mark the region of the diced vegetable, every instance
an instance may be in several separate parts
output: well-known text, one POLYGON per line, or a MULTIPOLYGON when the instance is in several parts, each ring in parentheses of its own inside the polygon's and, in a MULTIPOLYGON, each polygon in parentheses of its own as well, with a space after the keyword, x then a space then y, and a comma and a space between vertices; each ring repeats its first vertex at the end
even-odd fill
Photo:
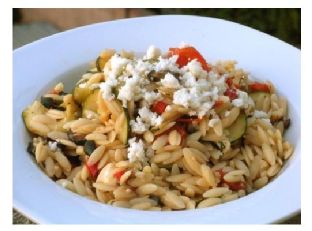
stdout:
POLYGON ((224 180, 224 176, 226 173, 221 169, 219 169, 215 171, 220 177, 220 181, 218 185, 221 186, 223 184, 227 185, 230 189, 230 190, 237 191, 242 189, 246 189, 246 183, 242 181, 236 182, 226 182, 228 181, 224 180))
POLYGON ((235 77, 229 77, 231 78, 227 78, 226 81, 225 81, 229 88, 233 88, 232 87, 239 89, 240 87, 240 85, 233 82, 233 78, 235 77))
POLYGON ((116 172, 112 175, 116 178, 116 179, 119 183, 121 176, 126 172, 123 170, 121 170, 116 172))
POLYGON ((100 91, 98 90, 100 89, 96 89, 88 96, 82 104, 82 116, 86 118, 88 114, 89 111, 91 111, 95 113, 97 113, 98 106, 97 103, 98 95, 100 91))
POLYGON ((246 183, 242 181, 236 182, 230 182, 224 181, 225 184, 229 186, 230 190, 237 191, 242 189, 246 189, 246 183))
POLYGON ((231 101, 237 98, 238 96, 236 89, 234 89, 228 88, 224 93, 224 95, 229 97, 231 101))
POLYGON ((35 146, 34 146, 32 141, 30 142, 29 143, 27 147, 27 152, 33 155, 35 154, 35 146))
POLYGON ((103 72, 103 70, 107 61, 115 54, 115 50, 111 49, 107 49, 103 51, 97 59, 96 62, 96 67, 99 72, 103 72))
POLYGON ((67 155, 67 158, 73 166, 79 166, 81 163, 81 159, 80 161, 79 155, 75 156, 67 155))
POLYGON ((283 121, 284 129, 288 129, 290 125, 290 119, 284 119, 283 121))
POLYGON ((68 136, 69 140, 73 141, 76 145, 85 145, 86 141, 85 136, 83 135, 75 134, 71 132, 68 132, 68 136))
POLYGON ((245 114, 246 113, 241 112, 238 117, 231 126, 227 128, 227 129, 229 133, 228 138, 231 143, 241 138, 245 133, 247 126, 247 118, 245 114))
POLYGON ((60 107, 60 105, 62 102, 63 101, 56 100, 50 97, 46 97, 42 96, 41 99, 41 103, 45 108, 52 109, 50 108, 61 110, 65 110, 65 109, 60 107))
POLYGON ((217 102, 216 100, 213 106, 213 108, 219 108, 220 107, 225 103, 221 100, 217 100, 217 102))
POLYGON ((89 88, 81 88, 78 86, 76 86, 73 93, 73 96, 76 102, 80 103, 80 104, 84 102, 87 97, 91 94, 92 90, 89 88))
POLYGON ((266 92, 252 92, 254 93, 250 93, 249 95, 253 100, 255 104, 255 109, 258 110, 262 110, 262 106, 264 101, 270 100, 270 94, 266 92))
POLYGON ((207 71, 211 70, 203 56, 200 54, 198 50, 197 50, 193 47, 185 47, 183 48, 170 48, 169 51, 169 55, 173 56, 174 55, 178 55, 177 64, 178 64, 180 68, 186 65, 191 61, 195 59, 199 62, 201 63, 203 69, 207 71))
POLYGON ((97 177, 98 173, 98 163, 92 165, 88 165, 86 162, 86 166, 88 170, 88 171, 92 177, 93 178, 95 179, 97 177))
POLYGON ((99 56, 96 61, 96 67, 99 72, 103 71, 105 65, 107 61, 108 60, 106 60, 99 56))
POLYGON ((269 85, 264 83, 255 82, 251 84, 249 84, 248 88, 249 86, 249 91, 254 92, 265 92, 270 93, 270 89, 269 85))
POLYGON ((96 143, 92 140, 87 140, 84 145, 84 151, 87 155, 91 155, 94 150, 96 149, 96 143))
POLYGON ((216 172, 216 173, 220 175, 220 177, 221 181, 225 180, 223 178, 225 174, 225 173, 222 169, 218 169, 214 171, 216 172))
POLYGON ((157 101, 152 105, 152 109, 150 109, 154 112, 155 112, 160 115, 161 114, 164 112, 168 104, 163 101, 157 101))
POLYGON ((34 103, 26 108, 22 113, 22 116, 25 123, 26 127, 29 131, 33 133, 41 136, 45 137, 48 135, 44 132, 39 130, 32 126, 32 125, 31 121, 33 117, 37 115, 43 114, 48 110, 38 101, 34 101, 34 103))
MULTIPOLYGON (((74 100, 72 94, 68 94, 63 97, 64 102, 64 105, 66 109, 65 114, 66 114, 65 119, 67 121, 73 120, 80 116, 80 114, 81 112, 79 107, 74 100)), ((60 125, 62 125, 61 123, 60 125)))
POLYGON ((208 141, 209 143, 217 149, 221 151, 222 152, 224 150, 225 146, 223 142, 221 141, 208 141))
POLYGON ((116 131, 117 133, 117 135, 124 145, 128 144, 128 139, 130 132, 129 116, 127 110, 128 109, 123 108, 124 118, 123 122, 122 122, 118 131, 116 131))

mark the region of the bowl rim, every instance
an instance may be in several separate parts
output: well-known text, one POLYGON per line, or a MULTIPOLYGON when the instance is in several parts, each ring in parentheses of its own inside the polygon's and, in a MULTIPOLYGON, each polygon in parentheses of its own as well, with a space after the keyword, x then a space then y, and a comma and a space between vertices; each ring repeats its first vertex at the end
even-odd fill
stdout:
MULTIPOLYGON (((277 40, 290 48, 295 49, 299 52, 301 51, 292 45, 288 44, 281 40, 272 36, 257 30, 244 25, 238 23, 216 18, 187 15, 163 15, 159 16, 150 16, 133 18, 123 19, 105 22, 101 22, 79 27, 55 34, 38 40, 18 48, 13 51, 13 58, 20 53, 26 51, 34 46, 38 46, 42 43, 48 42, 63 36, 65 34, 76 33, 82 30, 87 29, 92 27, 103 26, 114 23, 118 24, 121 23, 133 22, 143 20, 162 20, 183 19, 195 19, 217 21, 221 21, 227 23, 236 24, 236 26, 244 27, 246 29, 260 33, 271 39, 277 40)), ((13 205, 15 209, 25 215, 30 217, 34 221, 38 223, 50 223, 49 219, 43 214, 37 213, 24 206, 13 194, 13 205)), ((270 220, 266 220, 267 223, 277 223, 282 221, 295 214, 300 212, 300 205, 299 207, 287 214, 285 214, 281 217, 272 219, 270 220)), ((215 206, 213 208, 225 205, 231 203, 239 201, 243 199, 248 199, 248 196, 257 193, 259 193, 268 186, 258 190, 255 192, 237 200, 223 204, 215 206)), ((300 146, 301 137, 295 151, 298 152, 299 157, 299 166, 300 166, 301 144, 300 146)), ((170 214, 188 213, 191 211, 171 211, 170 214)), ((94 202, 88 199, 75 194, 77 196, 84 200, 87 200, 93 203, 97 203, 99 202, 94 202)), ((198 213, 206 213, 200 209, 195 212, 198 213)), ((150 211, 134 211, 140 213, 152 212, 150 211)), ((17 128, 14 128, 13 135, 15 136, 17 128)), ((14 167, 14 161, 13 164, 13 172, 15 172, 14 167)), ((167 214, 167 212, 159 212, 163 214, 167 214)), ((267 186, 271 185, 274 182, 272 182, 267 186)), ((192 210, 191 213, 192 213, 196 210, 192 210)), ((16 92, 14 92, 15 97, 16 92)), ((69 193, 72 193, 67 190, 69 193)), ((117 208, 120 209, 124 208, 117 208)))

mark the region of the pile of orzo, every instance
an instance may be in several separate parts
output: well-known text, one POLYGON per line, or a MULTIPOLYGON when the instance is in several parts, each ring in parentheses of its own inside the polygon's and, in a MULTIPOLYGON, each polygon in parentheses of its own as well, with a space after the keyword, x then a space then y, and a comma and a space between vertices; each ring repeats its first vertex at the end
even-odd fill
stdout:
POLYGON ((171 48, 165 53, 151 45, 143 57, 136 57, 133 52, 122 51, 118 53, 110 49, 104 50, 91 67, 79 80, 71 93, 65 93, 63 84, 59 83, 48 92, 23 111, 24 121, 32 136, 28 149, 42 170, 59 185, 81 195, 104 203, 127 208, 158 211, 180 210, 208 207, 240 198, 266 185, 281 169, 293 152, 293 146, 282 137, 290 122, 287 109, 287 100, 277 94, 272 83, 255 81, 248 73, 241 69, 236 69, 234 61, 224 61, 213 64, 207 63, 203 56, 193 47, 185 44, 177 48, 171 48))

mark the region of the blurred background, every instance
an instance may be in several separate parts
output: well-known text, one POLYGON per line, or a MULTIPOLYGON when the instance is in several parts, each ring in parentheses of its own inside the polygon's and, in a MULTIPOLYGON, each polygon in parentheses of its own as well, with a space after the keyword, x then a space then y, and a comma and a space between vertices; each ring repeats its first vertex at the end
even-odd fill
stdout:
POLYGON ((36 9, 29 8, 27 9, 13 9, 13 47, 16 48, 33 41, 60 31, 62 31, 76 27, 98 22, 108 21, 123 18, 138 17, 143 16, 169 14, 184 14, 205 16, 225 19, 246 25, 272 35, 288 43, 300 48, 301 38, 301 29, 300 27, 301 13, 300 9, 236 9, 214 9, 210 8, 206 9, 176 8, 172 9, 168 8, 164 9, 159 9, 155 8, 151 9, 69 9, 64 9, 60 8, 56 9, 51 8, 47 9, 36 8, 36 9))
MULTIPOLYGON (((297 47, 300 48, 301 44, 301 13, 300 9, 210 9, 181 9, 173 8, 159 9, 155 8, 151 9, 73 9, 68 8, 66 9, 59 8, 55 9, 51 8, 47 9, 33 8, 21 9, 13 9, 13 49, 17 48, 23 45, 58 32, 81 26, 98 22, 110 21, 116 19, 167 14, 183 14, 205 16, 219 18, 240 23, 244 25, 248 26, 269 34, 297 47)), ((33 222, 13 209, 13 224, 33 224, 33 222)), ((285 224, 301 224, 301 215, 299 214, 290 218, 283 222, 285 224)))

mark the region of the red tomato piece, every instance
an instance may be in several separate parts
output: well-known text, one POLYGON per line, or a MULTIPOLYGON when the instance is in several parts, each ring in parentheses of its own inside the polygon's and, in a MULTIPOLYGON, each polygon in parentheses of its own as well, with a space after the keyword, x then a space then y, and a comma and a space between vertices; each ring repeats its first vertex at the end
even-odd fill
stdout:
POLYGON ((224 94, 224 95, 229 97, 231 101, 237 98, 238 96, 236 89, 232 89, 228 88, 228 90, 227 88, 224 94))
POLYGON ((225 81, 229 88, 234 88, 232 87, 239 89, 240 87, 240 85, 233 82, 234 77, 230 77, 232 78, 227 78, 226 81, 225 81))
POLYGON ((198 50, 197 50, 193 47, 185 47, 183 48, 170 48, 169 50, 169 54, 170 56, 177 55, 179 56, 177 60, 177 64, 178 64, 180 68, 186 65, 191 61, 195 59, 199 62, 201 63, 203 69, 207 71, 208 73, 210 70, 210 68, 207 63, 203 56, 200 54, 198 50))
POLYGON ((217 108, 223 105, 224 102, 221 100, 216 100, 214 104, 213 108, 217 108))
POLYGON ((227 184, 231 190, 236 191, 243 189, 246 189, 246 183, 242 181, 238 182, 225 182, 226 186, 227 184))
POLYGON ((89 165, 86 163, 87 170, 88 170, 90 174, 94 179, 98 174, 98 163, 91 165, 89 165))
POLYGON ((123 170, 121 170, 116 172, 112 175, 116 178, 117 181, 120 181, 121 176, 126 172, 123 170))
POLYGON ((155 112, 160 115, 161 114, 164 112, 167 106, 167 105, 168 104, 163 101, 159 101, 155 102, 152 106, 152 111, 155 112))
POLYGON ((270 93, 270 88, 268 84, 261 83, 257 82, 253 83, 249 85, 249 90, 253 92, 257 92, 257 91, 270 93))
POLYGON ((217 172, 220 176, 222 182, 223 180, 223 176, 224 178, 225 172, 221 169, 216 170, 214 171, 217 172))

